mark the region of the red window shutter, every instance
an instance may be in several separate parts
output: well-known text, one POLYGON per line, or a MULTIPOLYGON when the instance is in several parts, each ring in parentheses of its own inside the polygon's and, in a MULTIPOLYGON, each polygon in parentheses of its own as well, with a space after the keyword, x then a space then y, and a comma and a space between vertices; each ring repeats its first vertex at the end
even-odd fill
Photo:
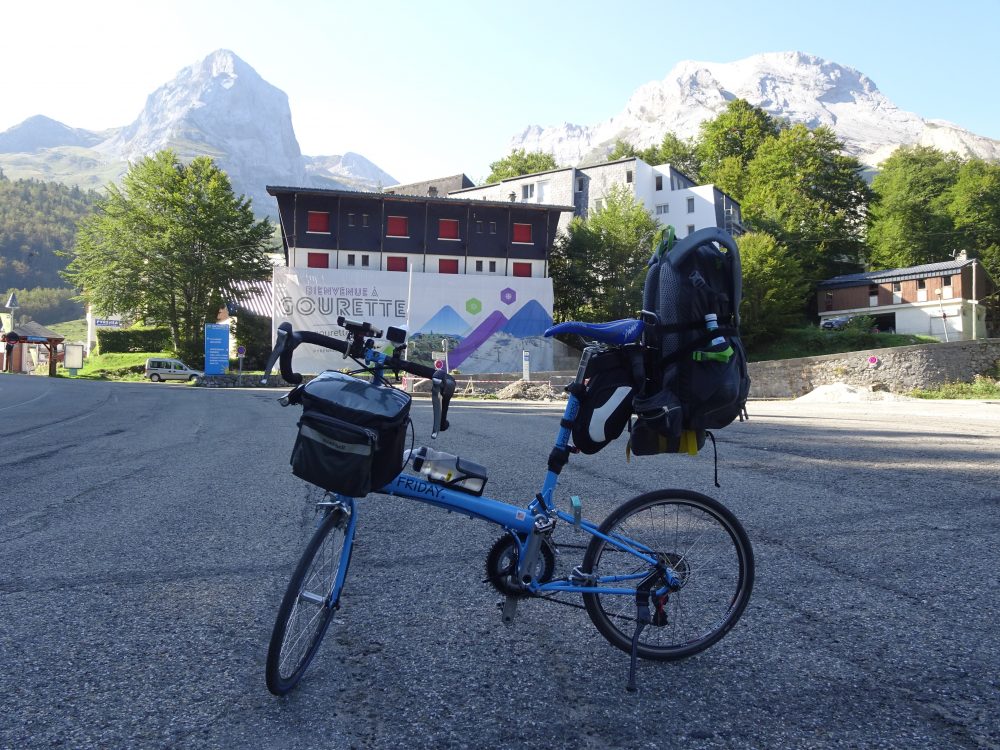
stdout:
POLYGON ((329 212, 308 211, 307 216, 307 232, 327 233, 330 231, 329 218, 329 212))
POLYGON ((386 236, 395 237, 408 237, 408 218, 404 216, 388 216, 387 222, 386 236))
POLYGON ((439 259, 439 273, 456 274, 458 273, 458 259, 439 259))
POLYGON ((532 238, 531 225, 527 224, 513 223, 513 242, 520 243, 532 243, 532 238))
POLYGON ((513 264, 513 276, 518 277, 531 277, 532 273, 532 268, 530 263, 514 262, 513 264))
POLYGON ((450 239, 455 240, 459 239, 459 221, 456 219, 439 219, 439 239, 450 239))
POLYGON ((329 268, 329 255, 325 253, 308 252, 307 257, 307 264, 309 268, 329 268))
POLYGON ((386 260, 386 267, 388 271, 401 271, 405 272, 407 269, 407 261, 406 257, 394 256, 388 256, 386 260))

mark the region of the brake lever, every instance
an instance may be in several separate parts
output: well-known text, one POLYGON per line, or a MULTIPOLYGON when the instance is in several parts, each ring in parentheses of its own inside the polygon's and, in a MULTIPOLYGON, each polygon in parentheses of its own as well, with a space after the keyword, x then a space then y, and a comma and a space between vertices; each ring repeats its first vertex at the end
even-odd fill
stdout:
POLYGON ((441 404, 441 396, 444 386, 443 376, 439 378, 439 374, 443 375, 442 371, 437 370, 431 378, 432 388, 431 392, 433 411, 433 426, 431 434, 431 439, 436 439, 440 430, 442 409, 441 404))
POLYGON ((261 380, 261 385, 266 385, 273 369, 284 349, 288 331, 283 327, 279 326, 276 333, 276 344, 266 364, 263 377, 261 380))

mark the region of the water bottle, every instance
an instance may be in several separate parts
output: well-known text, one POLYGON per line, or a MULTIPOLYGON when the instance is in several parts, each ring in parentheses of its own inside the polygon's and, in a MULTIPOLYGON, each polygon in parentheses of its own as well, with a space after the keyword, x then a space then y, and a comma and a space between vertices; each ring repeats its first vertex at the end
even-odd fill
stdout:
POLYGON ((413 468, 429 480, 442 483, 449 483, 457 475, 458 467, 458 456, 421 446, 412 452, 413 468))
POLYGON ((413 469, 432 482, 478 495, 482 494, 488 475, 484 467, 449 453, 433 450, 423 445, 413 450, 404 452, 404 460, 412 460, 413 469))
MULTIPOLYGON (((710 331, 714 331, 718 329, 717 315, 714 313, 710 313, 705 315, 706 330, 710 331)), ((713 339, 710 343, 710 348, 723 347, 726 345, 726 341, 724 337, 720 336, 713 339)))

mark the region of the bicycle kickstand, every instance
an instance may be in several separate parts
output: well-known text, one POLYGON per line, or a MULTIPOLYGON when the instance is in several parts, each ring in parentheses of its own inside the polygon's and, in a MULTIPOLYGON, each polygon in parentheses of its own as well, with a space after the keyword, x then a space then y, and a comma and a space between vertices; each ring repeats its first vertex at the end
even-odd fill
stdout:
POLYGON ((650 607, 649 609, 650 592, 658 574, 654 573, 644 579, 638 586, 636 590, 636 600, 637 610, 636 625, 631 644, 630 667, 627 688, 628 692, 637 692, 636 679, 637 653, 639 638, 643 630, 651 622, 650 607))

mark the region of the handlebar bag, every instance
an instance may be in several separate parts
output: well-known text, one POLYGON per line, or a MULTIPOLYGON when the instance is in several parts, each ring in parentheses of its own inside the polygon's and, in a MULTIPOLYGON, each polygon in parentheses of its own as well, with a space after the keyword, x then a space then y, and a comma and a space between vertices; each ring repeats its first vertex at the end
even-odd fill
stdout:
POLYGON ((356 497, 363 496, 386 485, 402 471, 404 447, 412 397, 402 391, 385 386, 378 386, 343 373, 326 371, 304 385, 298 397, 304 408, 291 458, 293 474, 326 490, 356 497))

